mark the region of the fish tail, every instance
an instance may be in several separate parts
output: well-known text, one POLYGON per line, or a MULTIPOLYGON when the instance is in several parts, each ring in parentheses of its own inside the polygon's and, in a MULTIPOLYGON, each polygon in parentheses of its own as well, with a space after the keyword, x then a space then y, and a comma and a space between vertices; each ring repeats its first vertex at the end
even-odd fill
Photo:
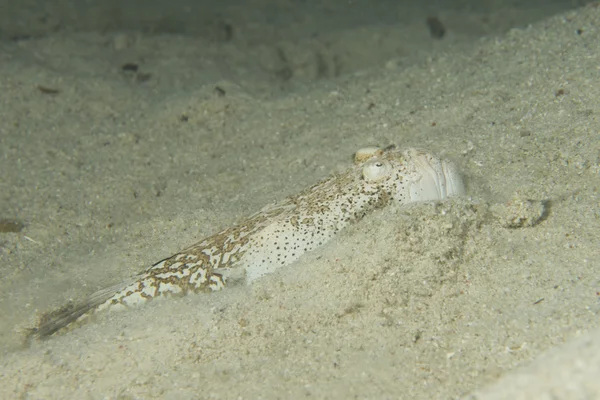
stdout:
POLYGON ((225 288, 225 281, 228 270, 208 268, 202 262, 186 263, 176 262, 182 255, 176 255, 156 263, 145 272, 111 287, 100 290, 81 302, 72 302, 56 310, 41 315, 36 327, 26 329, 26 339, 43 339, 99 311, 112 308, 116 306, 127 307, 140 305, 160 296, 182 296, 192 292, 209 292, 225 288))
POLYGON ((62 329, 92 314, 100 309, 104 305, 108 305, 111 299, 135 282, 135 278, 98 291, 82 301, 78 302, 71 302, 55 310, 42 314, 39 319, 36 326, 25 330, 27 340, 34 339, 42 339, 50 336, 62 329))

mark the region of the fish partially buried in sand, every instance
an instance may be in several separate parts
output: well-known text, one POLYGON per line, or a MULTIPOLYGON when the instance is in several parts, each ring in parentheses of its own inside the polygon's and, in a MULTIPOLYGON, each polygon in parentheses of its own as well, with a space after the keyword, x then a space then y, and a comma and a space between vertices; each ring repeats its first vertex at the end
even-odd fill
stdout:
POLYGON ((364 148, 355 153, 355 164, 343 173, 335 174, 295 195, 266 207, 244 220, 240 224, 213 235, 151 266, 144 272, 116 285, 99 291, 79 303, 73 303, 41 316, 38 326, 29 330, 29 338, 44 338, 98 311, 141 304, 160 296, 216 291, 224 288, 228 282, 242 279, 249 283, 295 261, 304 254, 326 243, 345 227, 375 210, 394 203, 401 205, 417 202, 441 200, 454 196, 464 195, 463 179, 454 165, 425 151, 413 148, 401 149, 390 146, 383 149, 376 147, 364 148))

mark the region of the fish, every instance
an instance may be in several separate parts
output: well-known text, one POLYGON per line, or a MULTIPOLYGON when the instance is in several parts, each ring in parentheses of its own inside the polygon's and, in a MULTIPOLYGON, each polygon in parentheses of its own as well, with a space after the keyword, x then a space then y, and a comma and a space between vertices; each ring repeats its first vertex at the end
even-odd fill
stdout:
POLYGON ((455 164, 419 148, 399 149, 392 145, 384 148, 372 146, 359 149, 354 156, 354 164, 346 170, 332 175, 298 193, 278 202, 273 203, 244 219, 237 225, 214 234, 152 265, 144 271, 115 285, 98 291, 82 301, 69 303, 61 308, 41 315, 36 326, 28 330, 27 338, 44 339, 85 319, 93 314, 106 310, 134 307, 150 301, 158 297, 181 296, 193 293, 208 293, 221 290, 233 282, 250 283, 296 261, 305 254, 326 244, 347 226, 361 220, 365 215, 393 204, 401 206, 417 202, 438 201, 465 194, 464 181, 455 164))

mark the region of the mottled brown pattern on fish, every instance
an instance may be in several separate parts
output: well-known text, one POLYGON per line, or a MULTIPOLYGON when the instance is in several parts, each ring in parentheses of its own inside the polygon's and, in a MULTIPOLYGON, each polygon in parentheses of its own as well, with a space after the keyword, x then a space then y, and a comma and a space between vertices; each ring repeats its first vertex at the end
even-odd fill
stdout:
POLYGON ((295 261, 303 254, 324 244, 343 228, 372 211, 394 202, 401 204, 417 201, 442 199, 463 192, 462 181, 452 166, 421 150, 409 149, 402 151, 391 148, 366 148, 357 152, 355 164, 345 172, 334 175, 281 202, 266 207, 235 226, 215 234, 155 264, 142 273, 114 286, 98 291, 81 303, 69 305, 41 317, 38 327, 30 331, 31 337, 45 337, 97 311, 118 306, 131 306, 162 296, 215 291, 224 288, 228 281, 244 280, 248 283, 295 261))

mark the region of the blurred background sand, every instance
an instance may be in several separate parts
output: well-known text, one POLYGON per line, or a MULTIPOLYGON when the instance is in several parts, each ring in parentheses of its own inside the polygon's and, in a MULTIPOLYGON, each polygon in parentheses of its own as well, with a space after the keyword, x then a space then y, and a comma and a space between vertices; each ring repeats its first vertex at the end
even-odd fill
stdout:
POLYGON ((449 399, 454 398, 600 399, 598 360, 600 344, 599 180, 600 166, 600 6, 580 1, 268 1, 187 1, 0 1, 0 352, 0 397, 36 399, 359 398, 449 399), (158 301, 136 310, 105 315, 72 332, 24 347, 21 330, 35 324, 36 315, 108 286, 276 201, 346 167, 359 147, 391 144, 424 147, 456 162, 467 177, 469 199, 387 209, 366 218, 325 247, 249 287, 237 287, 212 295, 158 301))

